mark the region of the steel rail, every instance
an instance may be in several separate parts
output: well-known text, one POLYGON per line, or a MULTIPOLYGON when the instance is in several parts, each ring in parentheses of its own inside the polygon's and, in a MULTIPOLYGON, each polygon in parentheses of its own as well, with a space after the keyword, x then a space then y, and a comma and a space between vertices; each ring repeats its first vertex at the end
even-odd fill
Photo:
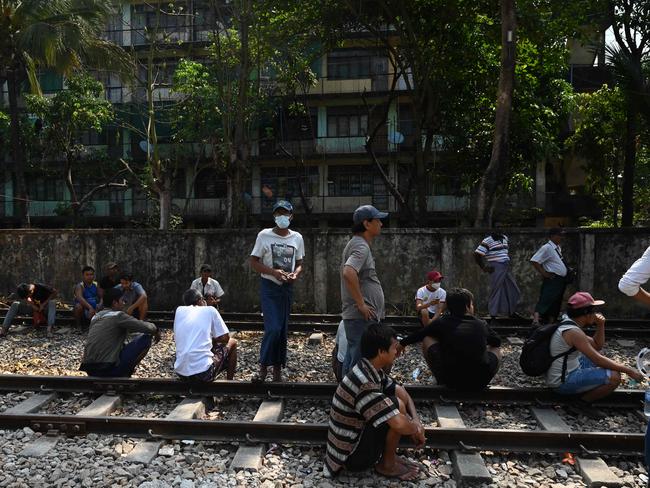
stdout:
MULTIPOLYGON (((187 396, 231 396, 269 398, 294 398, 331 399, 337 386, 335 383, 310 383, 304 382, 258 383, 222 380, 204 384, 191 384, 171 379, 104 378, 80 376, 56 376, 12 375, 0 375, 0 391, 42 391, 96 393, 153 394, 187 396)), ((437 386, 404 385, 415 401, 433 401, 443 403, 488 403, 493 404, 570 405, 576 402, 574 397, 556 394, 549 388, 520 388, 492 387, 479 392, 456 391, 437 386)), ((644 395, 642 390, 617 390, 594 405, 616 408, 641 408, 644 395)))
MULTIPOLYGON (((23 414, 18 415, 0 414, 0 428, 15 429, 29 427, 36 431, 72 435, 84 435, 90 433, 165 439, 184 439, 251 442, 256 443, 266 442, 323 445, 327 440, 327 424, 207 421, 201 420, 176 420, 109 416, 93 417, 69 415, 23 414)), ((542 452, 573 452, 594 454, 641 455, 644 448, 644 434, 621 434, 605 432, 570 432, 482 429, 425 428, 426 446, 439 449, 458 449, 475 451, 542 452)))
MULTIPOLYGON (((608 323, 607 328, 607 334, 614 336, 637 338, 650 336, 650 324, 635 321, 633 325, 616 325, 616 322, 608 323)), ((337 331, 338 323, 328 322, 290 322, 288 327, 290 332, 304 333, 323 332, 333 334, 337 331)), ((492 329, 502 335, 526 336, 532 327, 528 324, 514 323, 508 323, 493 325, 492 329)), ((232 331, 263 332, 263 323, 259 322, 236 320, 226 320, 228 326, 232 331)), ((415 331, 422 327, 416 323, 401 322, 393 323, 387 319, 384 323, 393 327, 398 334, 405 335, 415 331)), ((173 325, 173 319, 161 319, 151 317, 147 318, 162 329, 171 329, 173 325)), ((75 321, 71 318, 59 318, 56 322, 60 325, 66 325, 73 326, 75 321)), ((32 318, 23 318, 29 322, 32 318)))

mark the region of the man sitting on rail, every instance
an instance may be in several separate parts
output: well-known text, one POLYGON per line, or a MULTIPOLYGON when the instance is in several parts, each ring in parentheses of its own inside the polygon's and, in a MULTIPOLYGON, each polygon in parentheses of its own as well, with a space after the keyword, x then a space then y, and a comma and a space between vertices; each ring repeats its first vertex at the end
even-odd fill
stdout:
POLYGON ((449 313, 433 321, 429 325, 401 340, 399 349, 418 342, 422 342, 422 353, 431 371, 438 383, 453 389, 475 391, 484 389, 490 382, 498 370, 501 361, 500 338, 484 321, 474 316, 473 294, 464 288, 453 288, 446 295, 446 307, 449 313))
POLYGON ((420 449, 425 443, 424 429, 419 419, 412 399, 403 387, 396 383, 382 371, 392 365, 398 354, 398 345, 393 328, 379 324, 371 324, 365 330, 360 341, 361 359, 345 376, 336 391, 331 405, 325 464, 325 473, 333 477, 343 469, 350 471, 360 471, 373 467, 377 473, 402 480, 415 480, 418 476, 419 466, 397 455, 396 450, 402 436, 410 436, 414 444, 420 449))
POLYGON ((22 283, 17 287, 16 294, 20 301, 14 301, 6 314, 0 333, 0 337, 6 336, 12 324, 14 317, 19 314, 32 315, 34 321, 34 325, 38 325, 45 320, 44 314, 47 313, 47 336, 52 338, 53 332, 53 328, 56 317, 56 305, 55 298, 58 292, 52 286, 40 283, 22 283))
POLYGON ((551 338, 550 345, 550 356, 563 355, 553 362, 546 375, 546 383, 562 394, 582 394, 582 400, 592 402, 608 395, 616 389, 621 380, 621 372, 640 382, 644 376, 637 370, 607 358, 600 353, 605 343, 605 317, 595 308, 606 303, 601 300, 595 300, 588 292, 578 292, 570 297, 567 304, 566 316, 551 338), (583 330, 588 325, 595 325, 596 331, 593 337, 588 336, 583 330), (567 356, 563 354, 573 350, 567 356))
POLYGON ((139 320, 122 311, 121 292, 117 288, 106 289, 104 295, 104 302, 107 307, 94 315, 91 321, 80 370, 85 371, 90 376, 113 377, 130 377, 137 366, 146 355, 152 344, 160 340, 160 332, 154 324, 139 320), (139 333, 130 342, 124 344, 128 334, 134 332, 139 333))
POLYGON ((191 288, 182 295, 185 306, 181 306, 176 309, 174 321, 174 338, 176 345, 176 358, 174 369, 180 379, 185 381, 210 382, 223 370, 227 369, 227 379, 232 381, 236 369, 237 359, 237 341, 230 338, 228 329, 217 309, 211 306, 207 306, 207 302, 198 290, 191 288))
POLYGON ((133 275, 128 272, 123 272, 120 276, 120 284, 115 287, 116 289, 120 290, 122 306, 126 313, 142 320, 145 320, 149 308, 147 295, 141 284, 133 280, 133 275))

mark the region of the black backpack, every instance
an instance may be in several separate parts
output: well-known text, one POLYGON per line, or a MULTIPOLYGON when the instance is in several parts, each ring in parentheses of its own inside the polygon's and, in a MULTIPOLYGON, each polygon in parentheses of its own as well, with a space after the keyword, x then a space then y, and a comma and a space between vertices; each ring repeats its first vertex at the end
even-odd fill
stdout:
POLYGON ((553 335, 560 325, 564 325, 572 322, 563 321, 557 324, 550 324, 534 328, 530 333, 523 345, 520 357, 520 365, 523 372, 529 376, 539 376, 546 373, 556 359, 564 357, 562 369, 561 381, 564 382, 566 372, 568 356, 576 350, 574 347, 563 353, 553 356, 550 354, 550 342, 553 335))

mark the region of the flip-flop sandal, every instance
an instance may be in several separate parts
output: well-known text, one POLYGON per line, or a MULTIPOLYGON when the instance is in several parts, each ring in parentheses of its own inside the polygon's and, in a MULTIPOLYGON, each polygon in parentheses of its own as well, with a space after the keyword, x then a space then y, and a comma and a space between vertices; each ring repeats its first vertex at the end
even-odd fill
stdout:
POLYGON ((415 472, 401 464, 400 465, 401 469, 397 473, 391 474, 383 473, 377 469, 377 467, 374 468, 376 473, 384 477, 389 478, 393 478, 398 479, 401 481, 412 481, 417 479, 419 474, 417 471, 415 472))

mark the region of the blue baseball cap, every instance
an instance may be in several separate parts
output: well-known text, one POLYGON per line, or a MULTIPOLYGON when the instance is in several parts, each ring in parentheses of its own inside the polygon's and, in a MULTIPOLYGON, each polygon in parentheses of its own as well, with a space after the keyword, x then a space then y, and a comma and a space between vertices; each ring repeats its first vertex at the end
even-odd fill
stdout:
POLYGON ((354 211, 353 218, 353 223, 356 224, 360 223, 366 220, 377 219, 381 219, 386 218, 389 214, 386 212, 382 212, 377 209, 371 205, 364 205, 359 207, 354 211))
POLYGON ((280 200, 275 203, 273 207, 272 212, 275 212, 277 209, 282 208, 292 213, 293 213, 293 207, 291 203, 285 200, 280 200))

